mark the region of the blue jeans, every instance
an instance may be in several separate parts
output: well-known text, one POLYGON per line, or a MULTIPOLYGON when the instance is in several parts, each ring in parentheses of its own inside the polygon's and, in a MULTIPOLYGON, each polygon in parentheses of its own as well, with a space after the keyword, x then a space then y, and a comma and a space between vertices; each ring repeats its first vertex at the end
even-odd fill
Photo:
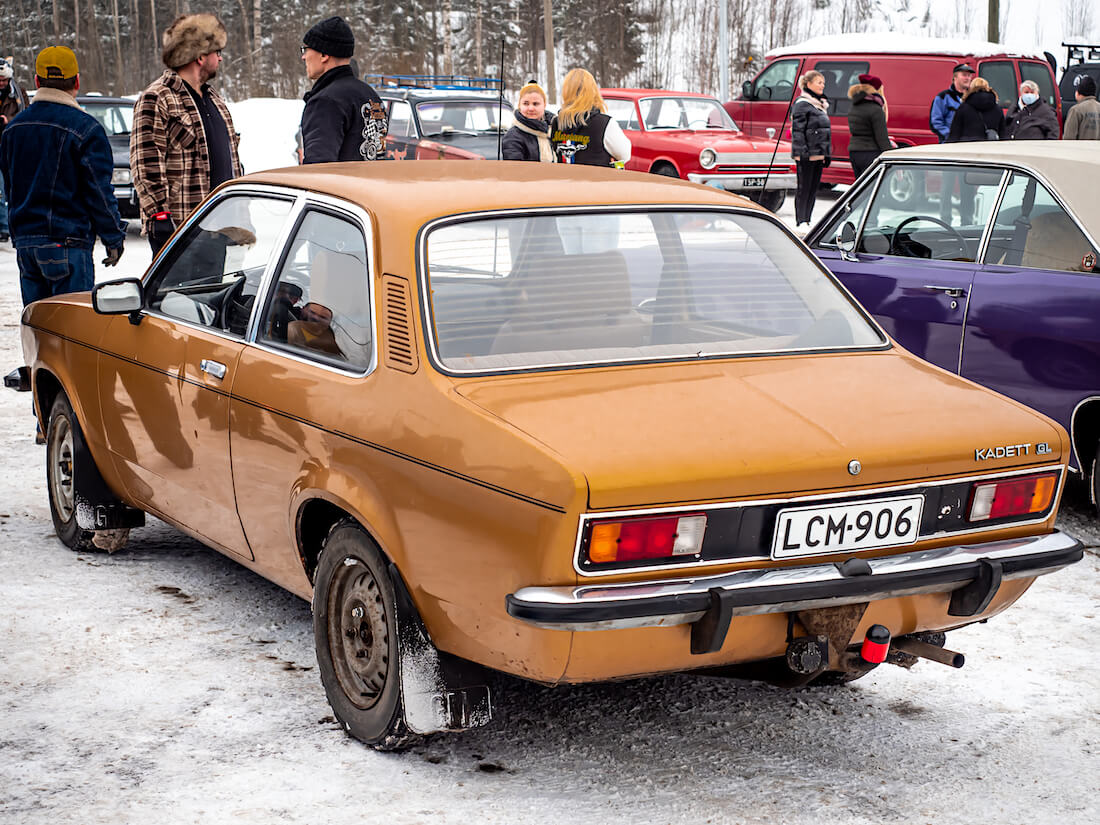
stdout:
POLYGON ((37 300, 59 294, 91 290, 94 284, 94 266, 92 249, 53 244, 46 246, 18 248, 17 255, 23 304, 27 305, 37 300))

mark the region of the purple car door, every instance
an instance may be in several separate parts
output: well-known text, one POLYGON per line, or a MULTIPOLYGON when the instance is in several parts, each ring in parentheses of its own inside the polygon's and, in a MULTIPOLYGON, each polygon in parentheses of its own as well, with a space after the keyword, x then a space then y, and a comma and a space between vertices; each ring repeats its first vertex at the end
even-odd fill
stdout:
POLYGON ((1068 424, 1079 401, 1100 393, 1100 271, 1097 251, 1073 219, 1049 192, 1031 176, 1013 171, 994 222, 985 257, 986 265, 977 272, 971 291, 963 349, 962 374, 1068 424))
POLYGON ((920 357, 951 371, 959 370, 967 305, 977 267, 976 260, 1003 174, 1000 170, 982 168, 963 171, 955 167, 928 165, 900 165, 887 167, 879 181, 867 186, 850 202, 846 213, 833 218, 815 251, 898 343, 920 357), (855 252, 846 259, 832 240, 846 221, 859 230, 855 252), (907 196, 901 202, 897 194, 903 187, 907 196))

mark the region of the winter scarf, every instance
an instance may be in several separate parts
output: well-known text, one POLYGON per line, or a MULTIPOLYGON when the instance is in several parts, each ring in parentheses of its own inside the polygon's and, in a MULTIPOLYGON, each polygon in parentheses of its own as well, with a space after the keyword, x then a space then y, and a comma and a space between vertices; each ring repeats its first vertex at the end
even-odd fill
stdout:
POLYGON ((823 112, 827 113, 829 104, 827 97, 823 94, 819 95, 808 89, 803 89, 799 99, 806 101, 816 108, 823 112))

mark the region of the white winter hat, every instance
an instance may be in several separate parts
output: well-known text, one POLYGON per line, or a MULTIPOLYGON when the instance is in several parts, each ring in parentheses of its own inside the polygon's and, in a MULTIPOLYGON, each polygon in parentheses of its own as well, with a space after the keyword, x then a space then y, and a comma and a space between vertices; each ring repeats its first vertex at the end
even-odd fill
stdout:
POLYGON ((6 61, 0 60, 0 78, 4 78, 11 79, 13 76, 13 71, 11 66, 6 61))

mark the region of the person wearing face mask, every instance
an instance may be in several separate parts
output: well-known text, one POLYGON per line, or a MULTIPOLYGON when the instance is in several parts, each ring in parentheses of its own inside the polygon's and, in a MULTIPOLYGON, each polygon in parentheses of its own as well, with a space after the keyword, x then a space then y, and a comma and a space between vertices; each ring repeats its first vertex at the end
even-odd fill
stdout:
POLYGON ((1006 115, 1006 138, 1016 140, 1037 140, 1041 139, 1056 140, 1060 138, 1060 129, 1056 113, 1053 107, 1040 98, 1038 85, 1033 81, 1023 81, 1019 88, 1020 96, 1017 102, 1012 105, 1006 115))
POLYGON ((502 159, 554 163, 555 158, 550 139, 550 128, 551 118, 546 112, 546 96, 544 91, 533 79, 520 90, 519 104, 514 113, 514 124, 502 138, 502 159))

